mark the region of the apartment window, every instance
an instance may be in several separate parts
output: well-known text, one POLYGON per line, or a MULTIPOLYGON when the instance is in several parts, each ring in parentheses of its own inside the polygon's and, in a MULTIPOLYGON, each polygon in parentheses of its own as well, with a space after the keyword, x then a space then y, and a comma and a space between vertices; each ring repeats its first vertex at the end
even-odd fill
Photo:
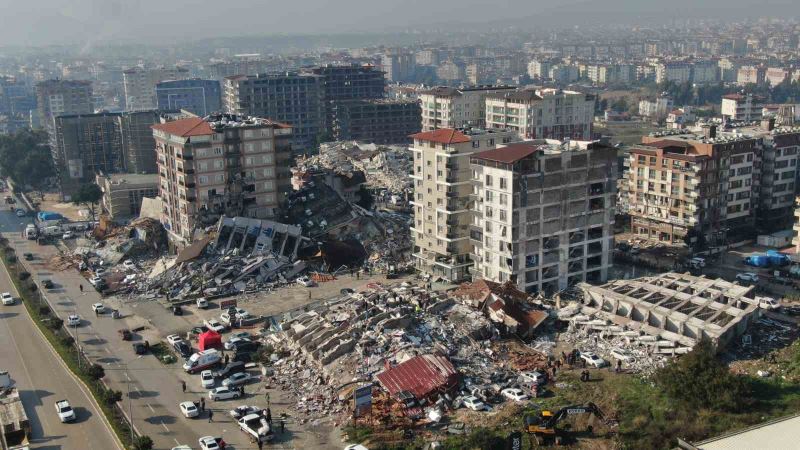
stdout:
POLYGON ((499 209, 499 220, 502 221, 506 221, 506 210, 501 209, 500 211, 499 209))
POLYGON ((427 160, 426 162, 426 166, 430 167, 431 165, 432 167, 432 162, 431 160, 427 160))
POLYGON ((215 177, 215 183, 219 184, 224 182, 224 175, 222 174, 217 174, 215 177))
POLYGON ((503 190, 507 189, 507 179, 505 178, 501 178, 499 179, 500 185, 500 189, 503 190))
POLYGON ((639 156, 638 157, 638 163, 641 164, 645 164, 646 162, 646 157, 641 155, 639 156))
POLYGON ((215 160, 214 163, 214 168, 217 169, 222 169, 224 166, 224 162, 221 160, 215 160))
POLYGON ((208 184, 208 177, 206 176, 199 176, 198 179, 198 184, 203 185, 208 184))
POLYGON ((442 176, 442 172, 441 170, 437 170, 437 177, 441 177, 442 176))
POLYGON ((486 206, 485 209, 485 214, 487 218, 492 218, 493 216, 493 211, 491 207, 490 206, 486 206))
POLYGON ((492 202, 493 200, 493 191, 491 191, 487 190, 485 194, 485 200, 488 202, 492 202))
POLYGON ((196 151, 198 157, 206 157, 208 154, 208 149, 204 148, 198 148, 196 151))
POLYGON ((644 177, 644 168, 642 167, 638 167, 637 170, 637 176, 640 177, 644 177))
POLYGON ((492 139, 488 139, 487 143, 490 147, 495 145, 495 141, 492 137, 492 139))
POLYGON ((273 162, 273 155, 271 154, 267 154, 263 155, 263 163, 266 164, 272 164, 273 162))
POLYGON ((437 155, 436 158, 437 163, 441 163, 442 161, 442 157, 441 155, 437 155))
POLYGON ((201 162, 198 164, 200 172, 201 171, 205 171, 208 170, 208 163, 206 162, 201 162))
POLYGON ((215 155, 221 155, 223 154, 223 150, 222 147, 214 147, 213 151, 215 155))
MULTIPOLYGON (((501 193, 499 195, 499 201, 501 205, 507 205, 507 194, 501 193)), ((502 179, 501 180, 502 182, 502 179)))
POLYGON ((485 230, 488 234, 488 232, 492 232, 492 222, 488 221, 486 221, 485 224, 485 230))
POLYGON ((489 187, 493 186, 492 185, 492 179, 491 175, 486 175, 485 181, 485 185, 489 187))
POLYGON ((264 177, 273 177, 274 175, 274 168, 268 167, 269 168, 264 168, 263 171, 264 177))
POLYGON ((245 144, 245 152, 247 152, 251 153, 255 151, 255 148, 254 143, 249 143, 245 144))

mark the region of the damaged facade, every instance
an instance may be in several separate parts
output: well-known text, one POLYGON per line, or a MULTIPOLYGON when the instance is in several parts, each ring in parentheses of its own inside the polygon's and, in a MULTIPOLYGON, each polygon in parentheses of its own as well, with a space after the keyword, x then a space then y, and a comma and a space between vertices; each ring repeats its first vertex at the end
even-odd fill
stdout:
POLYGON ((222 215, 261 218, 274 217, 283 193, 289 186, 289 164, 292 128, 267 119, 221 114, 201 118, 188 118, 153 126, 159 168, 160 186, 160 197, 164 204, 162 221, 173 242, 180 246, 190 243, 197 228, 214 224, 222 215))

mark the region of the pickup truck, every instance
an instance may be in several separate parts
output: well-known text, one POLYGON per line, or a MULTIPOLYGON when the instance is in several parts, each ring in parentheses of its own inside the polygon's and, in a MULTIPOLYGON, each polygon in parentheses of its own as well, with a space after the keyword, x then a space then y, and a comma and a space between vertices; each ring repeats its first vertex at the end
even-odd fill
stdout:
POLYGON ((60 420, 63 423, 74 421, 76 418, 74 411, 67 400, 60 400, 55 402, 55 407, 60 420))
POLYGON ((264 417, 258 414, 249 414, 238 420, 240 429, 258 442, 270 441, 274 437, 270 426, 264 417))

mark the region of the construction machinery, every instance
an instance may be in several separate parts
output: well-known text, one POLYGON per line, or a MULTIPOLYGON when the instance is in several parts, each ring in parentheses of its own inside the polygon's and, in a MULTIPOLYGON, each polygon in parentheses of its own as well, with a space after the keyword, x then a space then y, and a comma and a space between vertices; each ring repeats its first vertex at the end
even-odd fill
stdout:
MULTIPOLYGON (((554 443, 559 446, 563 438, 562 432, 556 427, 561 421, 570 416, 587 414, 591 414, 601 420, 604 420, 604 416, 601 410, 594 403, 590 402, 585 405, 576 405, 564 407, 556 411, 542 410, 534 415, 528 415, 524 417, 524 421, 525 431, 534 436, 538 444, 545 444, 554 443)), ((588 431, 592 432, 592 427, 588 426, 588 431)))

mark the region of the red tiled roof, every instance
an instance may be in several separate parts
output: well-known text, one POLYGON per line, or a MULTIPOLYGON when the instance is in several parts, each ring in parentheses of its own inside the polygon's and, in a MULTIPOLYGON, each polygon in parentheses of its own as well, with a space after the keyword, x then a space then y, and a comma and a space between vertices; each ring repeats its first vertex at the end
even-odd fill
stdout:
POLYGON ((460 131, 453 129, 438 129, 433 131, 417 133, 409 136, 414 139, 446 144, 461 143, 469 142, 472 140, 460 131))
POLYGON ((182 119, 160 124, 152 125, 151 128, 171 134, 183 137, 186 137, 202 135, 212 135, 213 131, 208 123, 204 119, 197 117, 192 118, 182 119))
POLYGON ((376 376, 379 382, 392 396, 404 391, 409 391, 418 399, 423 399, 441 389, 449 389, 456 386, 458 379, 458 373, 446 356, 429 354, 416 356, 398 365, 385 370, 376 376))
POLYGON ((535 153, 538 149, 538 145, 529 143, 516 143, 507 146, 485 151, 472 155, 473 158, 495 161, 503 163, 513 163, 518 161, 535 153))

